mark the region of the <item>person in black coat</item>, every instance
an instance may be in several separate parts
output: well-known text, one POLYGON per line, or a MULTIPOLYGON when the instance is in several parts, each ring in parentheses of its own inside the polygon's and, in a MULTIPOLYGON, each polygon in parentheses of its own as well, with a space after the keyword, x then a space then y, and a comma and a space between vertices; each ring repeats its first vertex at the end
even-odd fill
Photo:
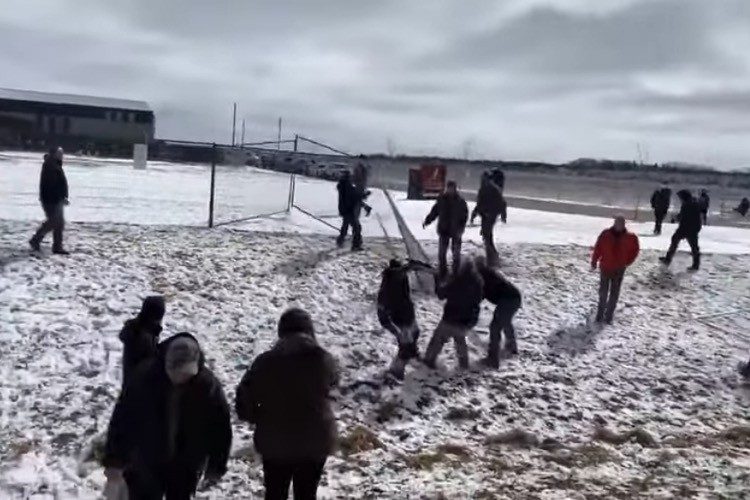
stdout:
POLYGON ((382 327, 390 332, 395 336, 398 346, 398 352, 389 369, 390 373, 398 379, 403 379, 406 366, 411 359, 415 359, 419 356, 417 343, 420 333, 415 316, 415 310, 411 295, 408 273, 412 266, 402 264, 398 259, 392 259, 382 274, 381 283, 377 299, 377 311, 378 319, 382 327))
POLYGON ((123 355, 122 362, 123 376, 122 381, 124 386, 137 366, 146 360, 156 357, 159 336, 162 331, 161 323, 165 313, 165 302, 163 296, 149 296, 144 300, 139 314, 134 318, 126 321, 119 335, 119 339, 123 344, 123 355))
POLYGON ((204 356, 195 337, 187 333, 180 333, 160 343, 157 357, 139 366, 124 388, 115 406, 109 425, 103 463, 108 482, 125 481, 131 499, 159 499, 166 495, 166 499, 189 499, 195 492, 202 473, 207 485, 217 482, 225 473, 230 451, 232 436, 229 407, 220 383, 204 363, 204 356))
POLYGON ((700 206, 702 217, 702 221, 703 225, 707 225, 707 216, 709 211, 710 205, 710 198, 708 193, 706 189, 702 189, 698 201, 700 206))
POLYGON ((481 302, 483 298, 483 280, 476 267, 474 261, 469 259, 464 261, 458 272, 453 274, 445 283, 436 279, 436 293, 439 298, 446 300, 442 317, 436 328, 426 350, 423 362, 429 367, 435 368, 437 358, 446 342, 453 338, 460 368, 465 369, 469 367, 469 358, 466 337, 469 331, 476 326, 479 316, 481 302))
POLYGON ((449 244, 452 250, 453 268, 454 274, 459 269, 462 243, 462 237, 468 218, 468 205, 458 191, 455 181, 448 181, 445 192, 439 196, 423 223, 423 228, 428 226, 436 219, 438 220, 437 231, 439 238, 439 246, 438 255, 440 276, 444 277, 447 273, 447 251, 449 244))
POLYGON ((338 208, 339 214, 342 218, 342 224, 339 235, 337 239, 337 246, 342 247, 348 232, 349 226, 351 226, 353 232, 352 251, 362 250, 362 241, 361 226, 359 219, 363 201, 368 193, 354 185, 350 171, 345 171, 337 184, 338 198, 338 208))
POLYGON ((333 452, 337 438, 335 417, 330 402, 330 391, 338 382, 338 372, 334 358, 317 343, 311 318, 304 310, 292 308, 286 311, 279 320, 278 329, 279 339, 273 347, 256 358, 237 387, 235 405, 239 420, 255 424, 254 442, 256 449, 263 459, 265 498, 270 500, 287 499, 290 482, 294 482, 294 498, 299 499, 314 499, 327 457, 333 452))
POLYGON ((742 216, 745 217, 750 209, 750 200, 746 197, 745 197, 740 201, 739 205, 733 210, 735 211, 742 216))
POLYGON ((655 223, 654 234, 660 235, 662 230, 662 224, 668 213, 671 201, 671 189, 663 185, 662 187, 653 192, 651 199, 651 206, 654 212, 655 223))
POLYGON ((63 168, 63 149, 55 146, 45 155, 40 177, 39 197, 46 219, 29 241, 32 250, 40 251, 42 241, 48 232, 53 231, 53 245, 52 249, 55 254, 67 255, 68 253, 63 247, 63 234, 65 222, 64 217, 64 206, 68 204, 68 183, 63 168))
POLYGON ((514 355, 518 353, 514 327, 512 323, 512 319, 520 308, 522 303, 522 296, 518 288, 511 283, 495 269, 489 266, 483 256, 476 259, 477 268, 482 278, 484 298, 496 306, 489 329, 490 337, 487 357, 484 361, 485 365, 495 368, 499 368, 500 354, 500 343, 503 332, 505 335, 505 350, 514 355))
POLYGON ((673 235, 671 240, 671 244, 667 252, 666 256, 660 258, 660 261, 667 265, 670 265, 679 244, 683 239, 687 240, 690 245, 693 263, 689 270, 699 270, 700 264, 699 233, 702 227, 702 216, 700 204, 692 195, 689 190, 682 190, 676 193, 682 204, 680 212, 675 219, 679 222, 678 228, 673 235))
POLYGON ((498 216, 504 224, 507 222, 507 204, 504 198, 500 187, 495 184, 489 172, 484 172, 481 183, 477 196, 477 202, 471 216, 472 225, 477 215, 481 216, 481 228, 480 232, 484 243, 487 263, 492 266, 499 266, 499 255, 494 243, 494 229, 498 216))

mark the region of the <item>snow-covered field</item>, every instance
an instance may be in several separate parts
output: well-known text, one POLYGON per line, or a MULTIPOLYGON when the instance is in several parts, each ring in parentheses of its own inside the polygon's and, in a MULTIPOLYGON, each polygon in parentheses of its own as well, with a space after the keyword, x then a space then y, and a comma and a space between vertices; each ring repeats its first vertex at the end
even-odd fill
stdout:
MULTIPOLYGON (((302 215, 254 222, 249 231, 166 225, 203 223, 206 167, 168 165, 142 172, 106 162, 68 167, 72 202, 68 238, 72 256, 32 258, 24 246, 40 214, 34 198, 39 166, 30 162, 24 176, 7 169, 18 156, 0 163, 0 498, 96 498, 104 480, 95 464, 77 464, 82 445, 105 428, 119 385, 119 327, 136 312, 142 297, 156 291, 168 296, 165 332, 194 331, 230 398, 247 364, 274 341, 276 319, 286 307, 297 304, 313 313, 321 343, 340 359, 343 384, 336 397, 344 450, 327 464, 322 498, 678 498, 705 497, 743 498, 750 482, 750 389, 735 376, 736 362, 748 356, 750 325, 739 316, 711 317, 712 327, 696 317, 750 307, 749 231, 709 227, 702 234, 702 247, 709 253, 699 274, 682 272, 690 258, 679 255, 670 274, 656 264, 657 249, 664 249, 669 236, 641 238, 645 251, 626 279, 616 324, 597 330, 586 326, 595 299, 597 276, 587 271, 588 247, 608 220, 511 209, 509 224, 498 230, 504 272, 524 290, 525 302, 517 321, 520 357, 505 360, 499 371, 456 372, 452 346, 446 346, 438 372, 412 365, 402 385, 381 384, 383 372, 395 351, 391 337, 378 328, 374 305, 381 268, 401 244, 385 238, 375 215, 366 222, 366 252, 352 254, 334 249, 331 229, 302 215), (100 179, 118 179, 111 196, 94 197, 100 179), (195 213, 194 222, 178 218, 195 213)), ((235 422, 235 456, 220 487, 200 495, 204 498, 245 498, 262 493, 260 464, 247 451, 251 430, 235 422)), ((333 185, 309 180, 296 190, 317 215, 334 215, 333 185)), ((434 232, 420 228, 428 203, 398 201, 405 218, 430 255, 435 253, 434 232)), ((441 304, 433 296, 417 296, 422 350, 441 313, 441 304)), ((391 238, 398 234, 383 196, 375 192, 373 204, 391 238)), ((238 193, 236 211, 275 206, 277 200, 253 196, 251 208, 238 193)), ((248 172, 245 176, 269 193, 282 181, 248 172)), ((486 349, 487 336, 479 332, 469 338, 474 360, 486 349)), ((479 252, 477 227, 468 231, 466 252, 479 252)), ((484 309, 479 330, 487 326, 492 310, 484 309)), ((648 226, 633 226, 638 233, 647 233, 648 226)))

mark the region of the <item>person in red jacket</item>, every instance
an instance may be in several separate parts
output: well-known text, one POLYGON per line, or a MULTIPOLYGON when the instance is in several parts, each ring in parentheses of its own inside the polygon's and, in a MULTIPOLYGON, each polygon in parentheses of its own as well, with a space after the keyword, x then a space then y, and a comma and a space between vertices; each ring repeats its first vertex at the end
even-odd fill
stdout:
POLYGON ((592 270, 600 269, 600 276, 599 299, 596 317, 596 321, 611 324, 617 304, 625 271, 636 259, 640 250, 638 237, 626 229, 624 216, 616 216, 612 227, 603 231, 598 238, 593 251, 591 262, 592 270))

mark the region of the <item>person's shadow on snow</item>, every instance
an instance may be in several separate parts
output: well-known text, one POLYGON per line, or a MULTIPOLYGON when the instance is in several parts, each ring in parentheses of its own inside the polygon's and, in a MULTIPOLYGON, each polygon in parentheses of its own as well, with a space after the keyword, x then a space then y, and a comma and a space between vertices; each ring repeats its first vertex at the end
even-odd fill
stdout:
POLYGON ((595 322, 588 316, 584 321, 575 325, 565 326, 555 331, 548 337, 547 342, 550 351, 554 353, 562 353, 572 355, 579 355, 588 351, 594 347, 596 342, 596 338, 603 328, 603 325, 595 322))

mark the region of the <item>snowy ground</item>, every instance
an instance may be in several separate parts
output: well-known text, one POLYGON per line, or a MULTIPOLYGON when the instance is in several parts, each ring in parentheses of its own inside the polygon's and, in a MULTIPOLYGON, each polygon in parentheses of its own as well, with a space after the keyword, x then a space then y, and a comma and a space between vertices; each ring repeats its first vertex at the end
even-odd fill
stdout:
MULTIPOLYGON (((669 236, 641 239, 647 249, 626 278, 617 323, 597 331, 586 326, 595 299, 596 275, 588 272, 588 247, 608 220, 512 210, 509 224, 498 231, 505 273, 524 290, 525 302, 517 322, 520 356, 504 361, 499 371, 455 372, 453 346, 446 346, 437 373, 413 365, 403 385, 381 385, 381 376, 395 350, 390 337, 378 329, 374 306, 379 271, 400 244, 370 237, 362 254, 332 249, 332 230, 307 218, 263 224, 299 234, 173 226, 176 206, 170 190, 200 192, 177 166, 132 175, 125 165, 102 167, 102 176, 123 179, 112 202, 103 196, 100 208, 118 222, 122 210, 139 225, 110 224, 82 194, 84 185, 94 194, 98 177, 87 166, 71 167, 72 218, 88 222, 69 224, 68 239, 73 256, 32 258, 24 248, 38 214, 33 194, 39 167, 24 176, 10 175, 0 160, 0 418, 0 498, 96 498, 104 478, 94 464, 77 466, 81 446, 105 428, 119 385, 119 328, 137 309, 142 296, 159 291, 169 298, 165 332, 196 332, 230 398, 247 364, 274 341, 277 316, 289 305, 301 305, 314 315, 321 343, 338 357, 343 369, 342 386, 336 397, 344 450, 329 461, 321 493, 324 498, 573 498, 704 497, 742 498, 750 481, 750 389, 735 376, 736 363, 747 356, 750 327, 741 317, 715 317, 710 327, 696 317, 750 307, 749 231, 708 227, 703 234, 704 268, 697 274, 683 272, 690 258, 679 255, 670 274, 654 263, 669 236), (148 202, 120 203, 137 197, 152 184, 148 202), (8 192, 28 208, 21 209, 6 200, 8 192)), ((235 422, 235 457, 220 488, 201 494, 205 498, 244 498, 262 493, 259 464, 247 453, 251 431, 235 422)), ((399 201, 406 220, 431 255, 435 253, 434 233, 419 226, 428 204, 399 201)), ((442 308, 433 296, 417 297, 423 350, 442 308)), ((321 215, 336 208, 322 194, 331 192, 331 184, 310 182, 307 195, 321 215)), ((398 234, 382 197, 372 201, 391 236, 398 234)), ((477 332, 469 340, 474 360, 486 350, 486 335, 477 332)), ((466 251, 479 253, 477 228, 468 231, 466 251)), ((374 216, 366 223, 372 237, 383 233, 374 216)), ((489 323, 491 309, 484 309, 478 331, 489 323)), ((202 186, 204 170, 193 180, 202 186)))

